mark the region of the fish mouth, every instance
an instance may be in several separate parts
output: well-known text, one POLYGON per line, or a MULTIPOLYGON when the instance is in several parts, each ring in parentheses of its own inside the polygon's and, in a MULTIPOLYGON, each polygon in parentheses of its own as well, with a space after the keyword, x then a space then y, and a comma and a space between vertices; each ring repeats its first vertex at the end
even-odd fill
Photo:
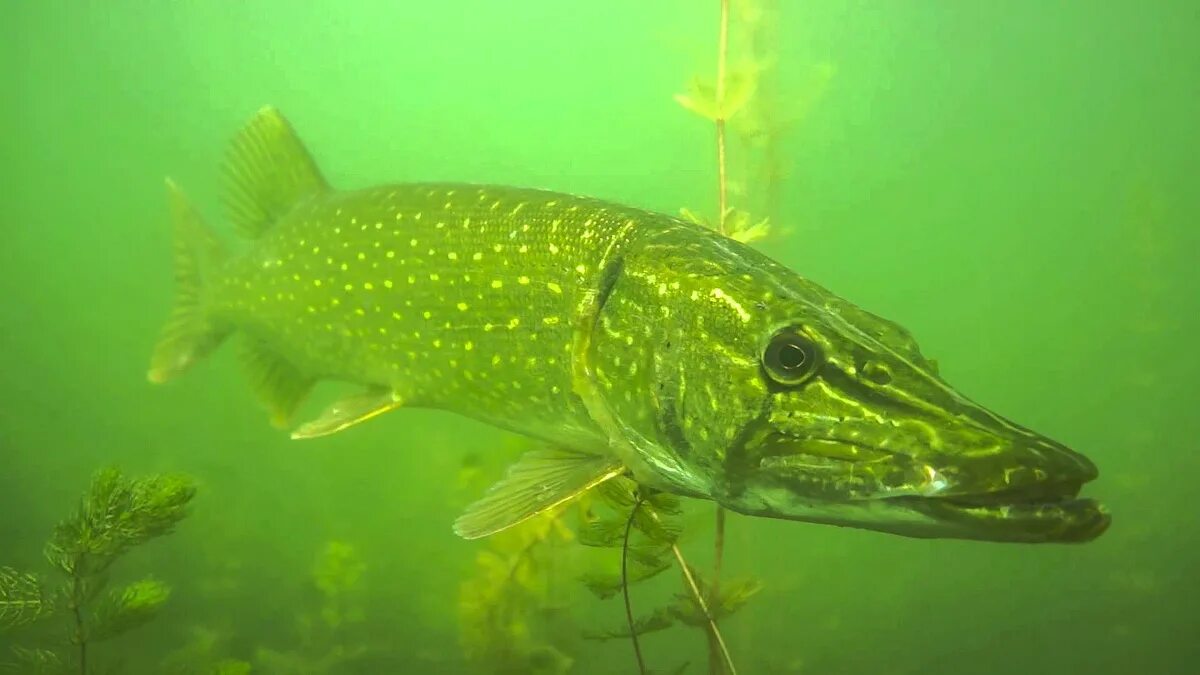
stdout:
POLYGON ((769 441, 770 452, 761 458, 758 469, 796 498, 769 497, 757 503, 733 504, 730 508, 760 515, 853 527, 918 538, 946 538, 1023 543, 1084 543, 1101 536, 1111 524, 1110 512, 1096 500, 1079 496, 1084 485, 1099 477, 1097 468, 1085 457, 1049 440, 1001 446, 1002 451, 966 456, 928 456, 890 452, 841 439, 774 436, 769 441))
POLYGON ((1082 480, 1068 480, 1023 486, 976 494, 945 496, 912 496, 892 497, 887 500, 922 514, 938 523, 944 531, 940 536, 1003 542, 1046 543, 1084 543, 1095 539, 1105 532, 1111 523, 1111 517, 1106 508, 1095 499, 1078 497, 1082 486, 1089 478, 1082 480))

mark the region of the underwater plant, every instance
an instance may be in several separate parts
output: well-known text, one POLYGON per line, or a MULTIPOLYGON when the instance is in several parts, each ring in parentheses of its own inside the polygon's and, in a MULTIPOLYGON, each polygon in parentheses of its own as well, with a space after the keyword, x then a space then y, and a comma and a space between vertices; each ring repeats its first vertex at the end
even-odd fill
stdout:
POLYGON ((84 675, 95 671, 91 646, 124 634, 152 620, 170 596, 170 587, 150 576, 106 593, 113 564, 131 550, 170 532, 185 515, 196 490, 187 477, 164 475, 129 478, 113 467, 98 471, 74 514, 59 523, 44 550, 46 561, 62 580, 54 586, 46 576, 0 567, 0 630, 27 628, 54 619, 69 625, 66 647, 47 637, 62 635, 58 629, 34 637, 37 647, 13 649, 16 662, 5 665, 11 671, 23 673, 77 673, 84 675))
POLYGON ((254 652, 252 672, 274 675, 314 675, 347 671, 356 667, 378 650, 364 644, 351 641, 352 629, 366 620, 363 578, 367 566, 356 547, 344 541, 330 540, 319 551, 310 572, 310 580, 322 600, 314 610, 300 613, 296 625, 298 640, 294 649, 284 650, 260 647, 254 652))
POLYGON ((475 573, 460 584, 458 606, 461 645, 468 661, 499 675, 560 675, 569 671, 575 661, 561 644, 555 644, 546 627, 554 608, 550 600, 554 568, 561 563, 561 545, 573 543, 575 535, 563 521, 561 509, 549 511, 487 539, 488 547, 477 554, 474 566, 475 573))
POLYGON ((779 205, 786 163, 781 142, 807 115, 816 102, 822 98, 835 71, 829 62, 812 67, 801 84, 785 88, 780 81, 778 65, 777 3, 771 0, 719 0, 721 7, 715 80, 693 75, 685 92, 674 96, 679 106, 713 123, 715 131, 717 175, 717 218, 708 218, 700 209, 680 208, 680 214, 685 220, 710 227, 746 244, 767 238, 779 216, 779 205))
POLYGON ((620 570, 616 573, 590 573, 583 578, 585 585, 599 598, 606 599, 621 593, 625 603, 626 625, 621 629, 586 633, 585 638, 601 640, 627 638, 631 639, 640 672, 648 673, 638 636, 669 628, 678 623, 704 630, 710 642, 710 672, 737 672, 716 621, 734 613, 762 588, 756 579, 741 579, 720 585, 712 581, 706 583, 700 571, 686 561, 678 545, 678 539, 682 531, 680 499, 676 496, 660 492, 642 492, 634 481, 621 477, 594 489, 603 506, 585 509, 579 536, 580 543, 588 546, 621 549, 620 570), (629 585, 648 580, 673 566, 680 569, 685 589, 675 594, 669 603, 635 619, 629 585), (600 515, 600 508, 605 508, 607 513, 600 515))

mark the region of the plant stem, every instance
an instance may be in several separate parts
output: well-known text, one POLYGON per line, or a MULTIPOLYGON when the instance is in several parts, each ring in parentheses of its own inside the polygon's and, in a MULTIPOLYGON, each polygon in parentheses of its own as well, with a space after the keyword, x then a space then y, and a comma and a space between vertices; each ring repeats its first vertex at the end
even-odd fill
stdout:
POLYGON ((718 201, 719 211, 717 216, 718 230, 721 234, 726 234, 727 192, 726 159, 726 122, 724 114, 724 102, 726 83, 726 66, 728 43, 729 0, 720 0, 720 18, 718 52, 718 63, 716 89, 716 103, 717 115, 715 120, 717 133, 718 176, 718 201))
POLYGON ((82 598, 83 592, 81 579, 77 574, 73 576, 71 605, 74 617, 76 639, 79 646, 79 669, 80 675, 87 675, 87 642, 82 607, 82 598))
MULTIPOLYGON (((717 114, 716 118, 718 177, 718 230, 722 235, 727 234, 726 219, 728 209, 727 196, 726 124, 724 108, 728 46, 729 0, 720 0, 720 11, 716 92, 717 114)), ((724 509, 718 506, 714 561, 714 568, 711 591, 713 597, 717 595, 724 542, 724 526, 725 518, 724 509)), ((725 651, 723 642, 718 643, 720 636, 715 623, 710 616, 709 620, 713 630, 708 633, 709 651, 709 667, 710 675, 718 675, 720 671, 716 657, 716 647, 720 647, 728 660, 728 655, 725 651)))
POLYGON ((737 675, 737 670, 733 663, 726 644, 713 618, 708 605, 685 560, 677 544, 672 544, 671 548, 683 575, 686 583, 707 621, 709 631, 717 643, 729 675, 737 675))
POLYGON ((626 523, 623 542, 621 562, 621 574, 622 588, 627 622, 637 661, 640 675, 646 675, 646 668, 640 646, 639 638, 635 629, 628 583, 628 552, 631 529, 638 510, 641 506, 643 501, 639 495, 632 509, 626 523))
MULTIPOLYGON (((725 533, 726 513, 723 507, 717 505, 716 514, 716 523, 714 541, 714 560, 709 595, 709 599, 719 597, 719 586, 722 567, 725 533)), ((712 633, 709 633, 709 665, 710 675, 721 675, 723 669, 718 659, 719 655, 716 642, 712 633)))

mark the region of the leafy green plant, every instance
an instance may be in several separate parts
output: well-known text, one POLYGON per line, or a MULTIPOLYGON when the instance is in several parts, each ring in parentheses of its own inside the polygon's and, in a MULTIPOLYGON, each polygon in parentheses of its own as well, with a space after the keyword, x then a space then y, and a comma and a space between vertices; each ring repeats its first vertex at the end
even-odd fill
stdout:
POLYGON ((94 644, 118 637, 152 620, 171 595, 169 586, 151 577, 109 590, 110 568, 130 550, 171 532, 185 516, 196 491, 191 481, 183 476, 156 475, 128 479, 113 467, 97 472, 74 514, 59 523, 44 550, 46 560, 61 580, 56 586, 43 576, 0 567, 0 630, 13 630, 54 618, 69 623, 69 647, 18 648, 12 653, 17 662, 6 667, 21 673, 93 673, 90 649, 94 644))
POLYGON ((579 533, 579 542, 589 546, 622 549, 620 572, 587 574, 581 581, 598 597, 605 600, 621 592, 626 604, 626 625, 617 629, 584 633, 586 638, 598 640, 625 638, 632 640, 641 672, 647 672, 638 639, 642 635, 682 624, 702 629, 714 645, 716 662, 731 673, 736 672, 716 624, 717 620, 733 614, 761 589, 761 583, 752 579, 741 579, 719 585, 705 582, 700 572, 686 562, 677 542, 682 531, 680 499, 665 493, 641 491, 632 480, 618 477, 593 490, 603 506, 588 509, 579 533), (670 602, 638 617, 633 613, 629 587, 653 577, 673 567, 679 568, 684 581, 684 590, 675 594, 670 602))
POLYGON ((272 675, 320 675, 339 672, 356 672, 369 657, 383 650, 353 640, 353 628, 367 619, 362 600, 365 592, 363 580, 367 566, 357 548, 348 542, 333 540, 327 542, 318 553, 309 574, 312 585, 320 595, 321 603, 311 610, 300 613, 297 619, 298 640, 293 649, 281 650, 264 647, 256 648, 253 659, 254 672, 272 675))
POLYGON ((489 538, 485 549, 478 553, 471 575, 460 584, 458 609, 461 641, 467 660, 498 675, 560 675, 569 671, 574 661, 562 648, 547 637, 543 620, 549 605, 550 577, 560 551, 559 545, 572 542, 575 536, 563 521, 559 509, 544 513, 489 538))

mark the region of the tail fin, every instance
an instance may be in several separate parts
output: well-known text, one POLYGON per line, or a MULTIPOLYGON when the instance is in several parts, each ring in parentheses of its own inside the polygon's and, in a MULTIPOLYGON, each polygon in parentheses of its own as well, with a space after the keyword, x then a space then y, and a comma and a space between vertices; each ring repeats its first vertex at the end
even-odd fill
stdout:
POLYGON ((204 225, 200 216, 177 185, 168 178, 166 184, 174 230, 174 254, 176 295, 174 308, 152 355, 148 378, 152 383, 163 383, 186 371, 193 364, 216 348, 229 333, 229 329, 213 321, 207 308, 209 284, 217 267, 225 260, 226 252, 214 235, 204 225))

